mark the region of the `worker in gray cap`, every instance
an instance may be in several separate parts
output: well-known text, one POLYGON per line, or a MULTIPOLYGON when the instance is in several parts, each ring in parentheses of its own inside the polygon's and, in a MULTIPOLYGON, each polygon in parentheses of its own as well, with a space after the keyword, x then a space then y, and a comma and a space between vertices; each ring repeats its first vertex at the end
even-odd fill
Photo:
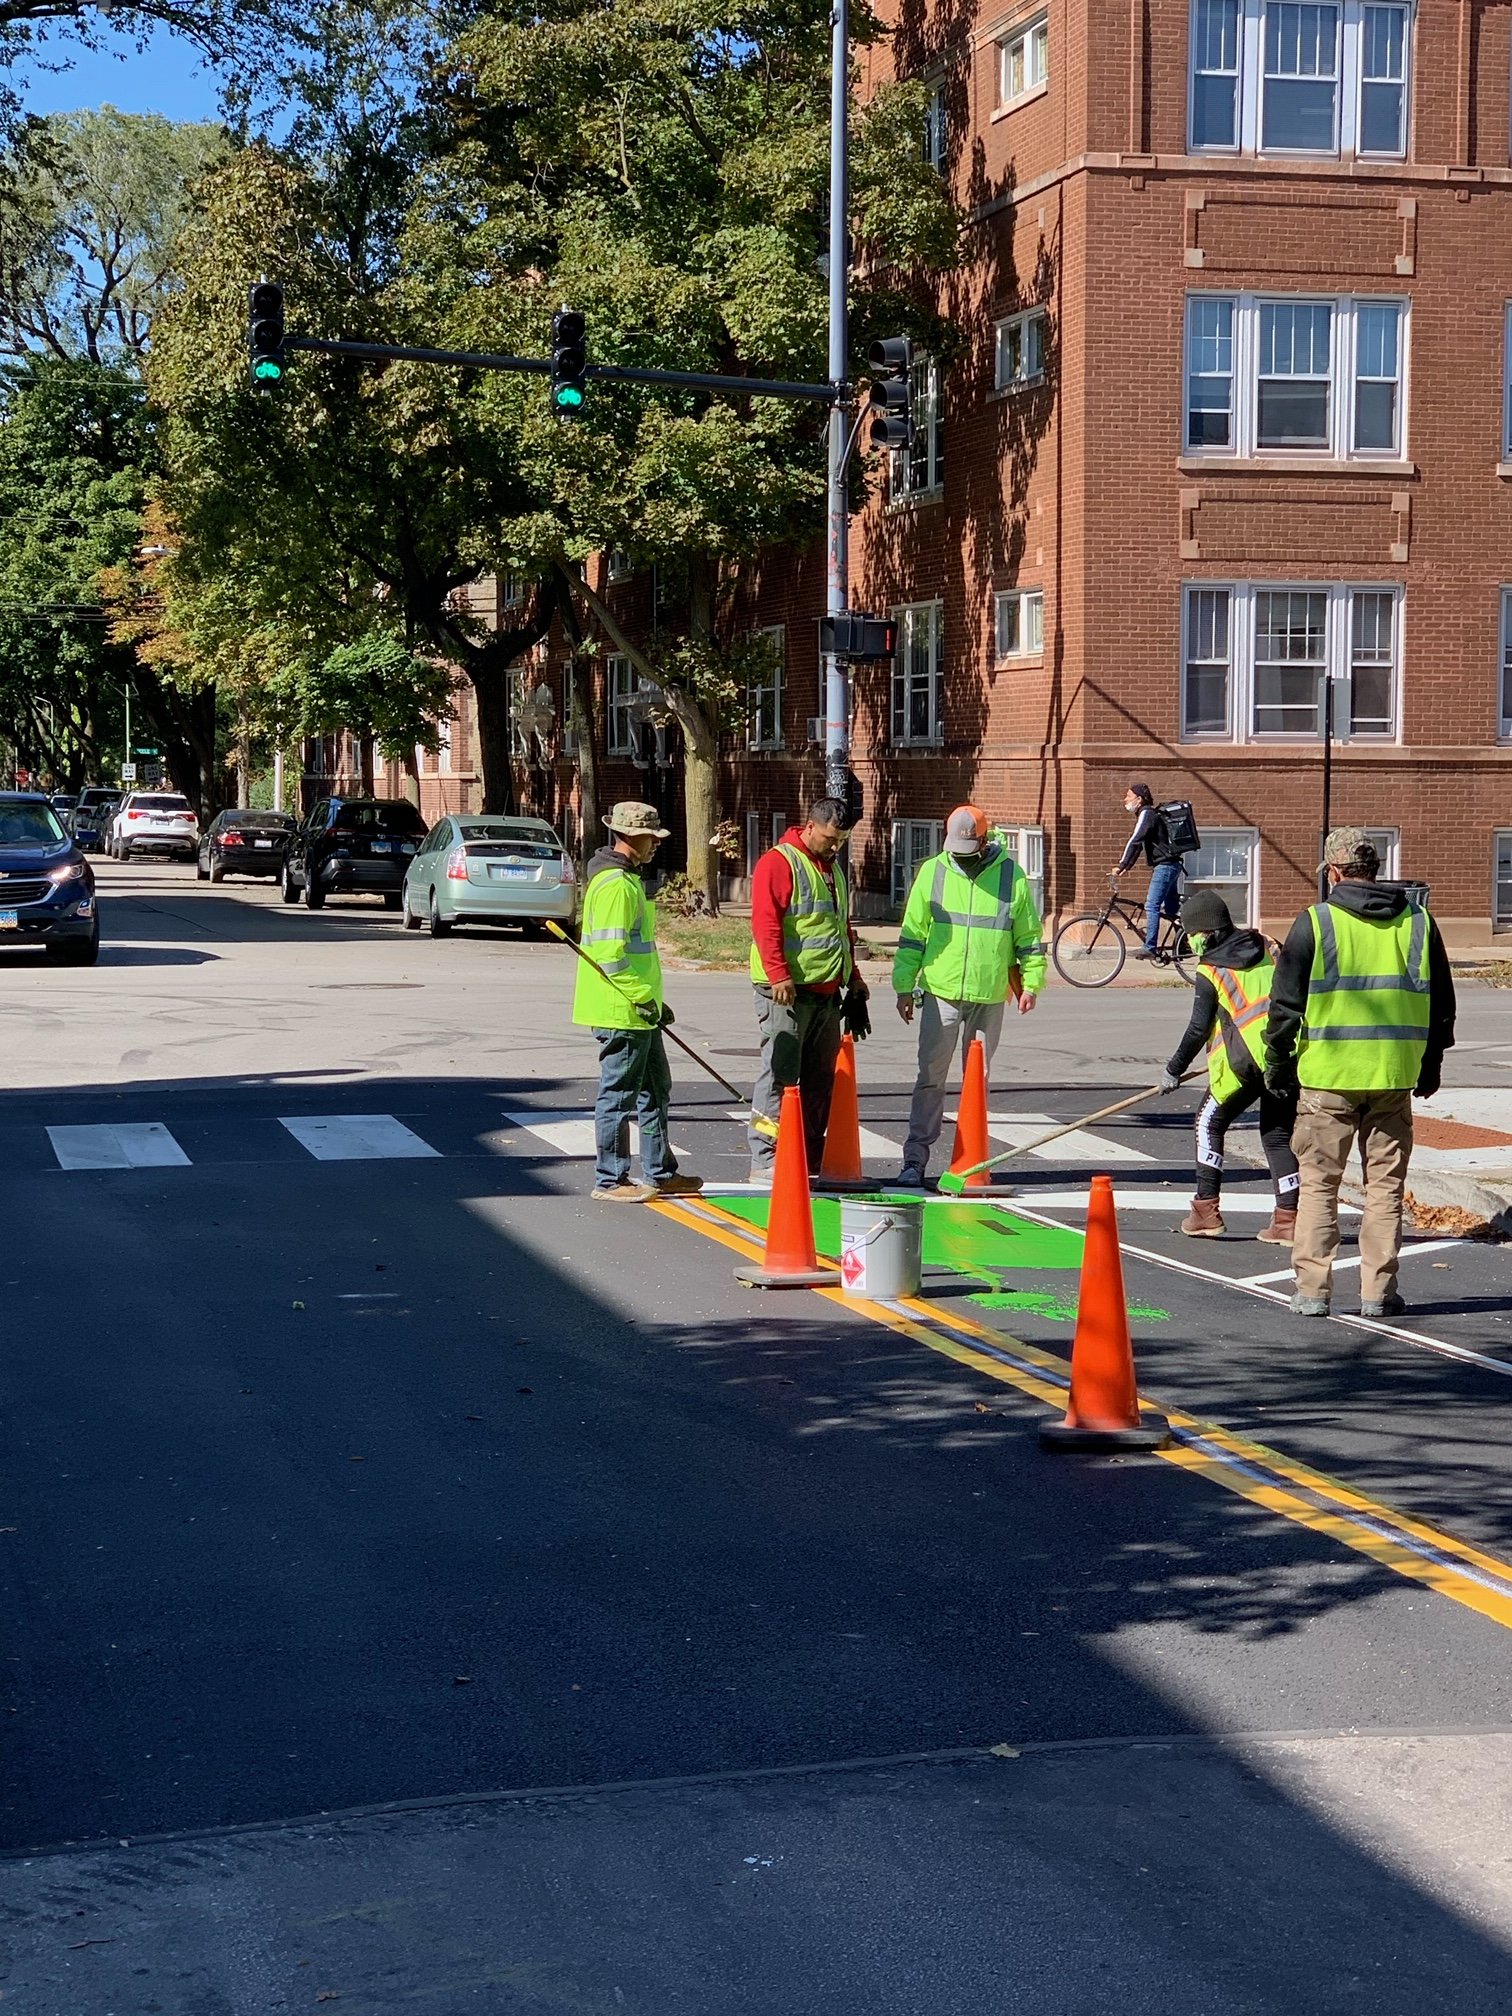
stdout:
POLYGON ((1351 1148, 1358 1143, 1364 1179, 1364 1207, 1359 1231, 1361 1315, 1374 1318, 1395 1317, 1406 1306, 1397 1290, 1405 1185, 1413 1137, 1411 1096, 1431 1097, 1439 1088, 1442 1056, 1454 1043, 1455 995, 1447 954, 1433 919, 1400 889, 1378 886, 1379 854, 1364 828, 1346 827, 1329 832, 1320 869, 1327 876, 1327 900, 1310 906, 1294 922, 1277 964, 1266 1031, 1266 1085, 1275 1096, 1297 1098, 1298 1116, 1293 1136, 1301 1177, 1293 1251, 1296 1288, 1293 1313, 1312 1318, 1330 1314, 1333 1267, 1339 1244, 1338 1193, 1351 1148))

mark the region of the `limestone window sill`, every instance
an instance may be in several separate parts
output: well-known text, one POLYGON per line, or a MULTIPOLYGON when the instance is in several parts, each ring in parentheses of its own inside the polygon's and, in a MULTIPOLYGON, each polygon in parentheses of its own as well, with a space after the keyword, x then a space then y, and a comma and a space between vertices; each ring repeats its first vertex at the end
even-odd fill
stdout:
MULTIPOLYGON (((1381 460, 1321 458, 1315 459, 1303 456, 1267 456, 1252 457, 1210 456, 1180 456, 1177 462, 1178 471, 1184 474, 1273 474, 1351 477, 1412 478, 1418 473, 1415 462, 1400 460, 1381 460)), ((1512 475, 1512 463, 1499 464, 1498 473, 1512 475)))

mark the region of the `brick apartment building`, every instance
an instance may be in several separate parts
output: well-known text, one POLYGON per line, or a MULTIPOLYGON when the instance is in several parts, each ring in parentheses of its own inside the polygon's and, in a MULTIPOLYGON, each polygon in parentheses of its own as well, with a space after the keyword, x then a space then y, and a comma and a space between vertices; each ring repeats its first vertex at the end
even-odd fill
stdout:
MULTIPOLYGON (((857 676, 854 739, 869 814, 856 846, 857 879, 874 911, 894 903, 949 806, 969 794, 1014 831, 1021 858, 1059 913, 1095 899, 1128 831, 1121 798, 1132 777, 1194 802, 1207 846, 1192 867, 1249 917, 1282 926, 1313 887, 1321 811, 1320 679, 1329 678, 1346 739, 1334 747, 1333 818, 1376 830, 1390 872, 1426 880, 1450 942, 1483 943, 1512 915, 1512 0, 1008 0, 1000 7, 884 0, 893 39, 861 55, 864 89, 895 68, 933 86, 925 148, 967 214, 965 258, 938 301, 954 336, 947 353, 916 363, 917 438, 852 529, 853 602, 901 614, 899 662, 857 676)), ((723 809, 742 823, 748 864, 818 783, 823 767, 808 728, 821 709, 816 634, 824 577, 819 550, 769 560, 751 596, 751 622, 779 633, 781 676, 753 696, 749 731, 728 738, 723 809)), ((676 769, 634 770, 619 754, 637 744, 629 667, 610 666, 601 791, 676 799, 676 769)), ((536 754, 538 802, 559 811, 571 780, 543 743, 536 754)), ((645 618, 646 582, 614 582, 627 616, 645 618)))

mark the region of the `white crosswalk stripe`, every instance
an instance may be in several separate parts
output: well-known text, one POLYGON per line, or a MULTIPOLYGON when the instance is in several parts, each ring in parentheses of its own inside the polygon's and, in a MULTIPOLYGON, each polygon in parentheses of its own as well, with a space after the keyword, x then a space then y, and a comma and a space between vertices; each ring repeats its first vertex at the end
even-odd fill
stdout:
POLYGON ((159 1122, 55 1126, 45 1128, 60 1166, 63 1170, 110 1170, 188 1166, 191 1160, 165 1125, 159 1122))
MULTIPOLYGON (((580 1109, 550 1110, 546 1109, 512 1110, 506 1109, 501 1117, 512 1126, 534 1136, 566 1158, 592 1160, 596 1157, 595 1123, 591 1113, 585 1116, 580 1109)), ((639 1151, 639 1128, 632 1120, 630 1151, 635 1156, 639 1151)), ((694 1151, 673 1140, 673 1152, 680 1158, 689 1158, 694 1151)))
MULTIPOLYGON (((1095 1162, 1151 1163, 1159 1158, 1126 1143, 1077 1128, 1052 1144, 1029 1151, 1040 1160, 1082 1163, 1095 1162)), ((1048 1114, 988 1112, 989 1137, 1007 1146, 1022 1146, 1066 1123, 1048 1114)), ((952 1111, 947 1117, 953 1121, 958 1116, 952 1111)))
MULTIPOLYGON (((859 1131, 861 1154, 865 1160, 896 1161, 901 1155, 901 1145, 887 1136, 862 1126, 859 1131)), ((749 1109, 743 1108, 728 1109, 727 1118, 746 1123, 749 1109)))
POLYGON ((439 1152, 390 1114, 279 1117, 281 1125, 318 1161, 435 1158, 439 1152))

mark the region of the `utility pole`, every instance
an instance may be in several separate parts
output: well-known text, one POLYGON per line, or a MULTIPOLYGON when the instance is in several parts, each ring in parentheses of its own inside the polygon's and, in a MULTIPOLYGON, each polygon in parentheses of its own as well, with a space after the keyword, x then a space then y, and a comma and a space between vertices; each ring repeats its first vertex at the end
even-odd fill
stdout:
MULTIPOLYGON (((845 614, 848 606, 848 521, 846 493, 849 235, 848 230, 848 0, 835 0, 831 19, 832 41, 830 195, 828 277, 829 294, 828 374, 835 391, 829 418, 827 472, 827 614, 832 618, 845 614)), ((827 793, 850 806, 852 790, 850 767, 850 696, 847 660, 833 649, 825 654, 825 756, 827 793)))

